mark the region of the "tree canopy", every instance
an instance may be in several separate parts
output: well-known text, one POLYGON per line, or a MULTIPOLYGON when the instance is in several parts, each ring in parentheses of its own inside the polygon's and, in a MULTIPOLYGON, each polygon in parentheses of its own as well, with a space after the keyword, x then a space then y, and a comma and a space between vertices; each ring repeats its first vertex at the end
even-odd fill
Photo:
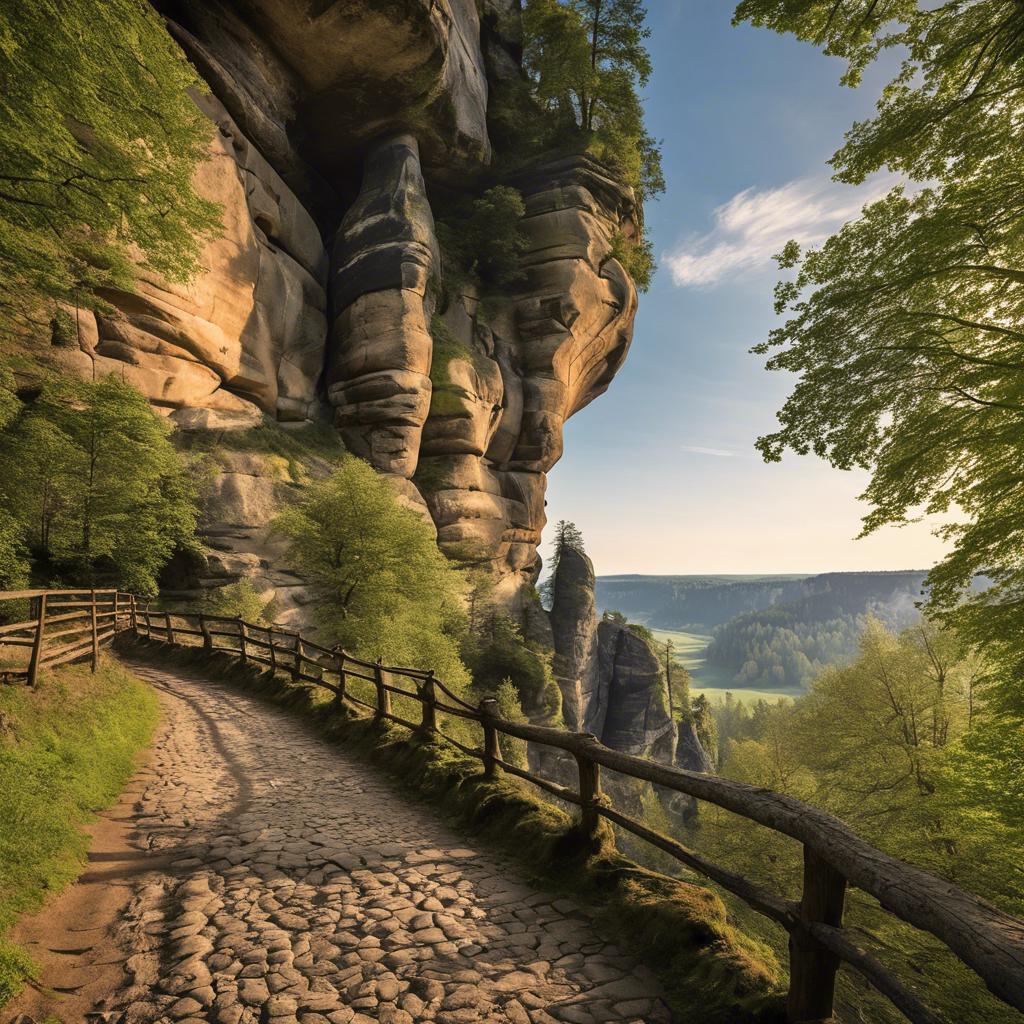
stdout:
POLYGON ((189 470, 169 440, 167 425, 155 415, 142 393, 112 376, 93 382, 59 378, 45 383, 38 397, 17 409, 0 432, 0 524, 7 522, 0 544, 4 564, 30 551, 40 573, 65 583, 92 584, 103 579, 145 595, 157 592, 157 575, 177 548, 192 545, 197 517, 195 490, 189 470))
POLYGON ((833 161, 839 180, 854 182, 883 167, 912 179, 909 187, 898 186, 817 249, 804 254, 791 242, 780 256, 781 267, 797 272, 776 288, 776 309, 790 318, 754 351, 771 354, 769 368, 795 372, 799 379, 779 415, 780 428, 757 443, 767 460, 778 460, 785 449, 818 454, 840 468, 863 467, 871 471, 865 532, 930 513, 949 514, 955 521, 943 531, 953 550, 929 576, 933 608, 950 614, 1001 665, 1003 681, 1024 706, 1024 483, 1018 467, 1024 435, 1024 396, 1021 379, 1024 332, 1024 174, 1017 149, 1023 106, 1019 59, 1024 49, 1024 8, 1011 0, 951 0, 921 10, 912 0, 743 0, 735 16, 807 39, 848 60, 847 82, 856 85, 869 61, 893 47, 905 48, 900 72, 879 99, 876 117, 854 125, 833 161), (993 586, 961 603, 969 584, 980 574, 993 586))
POLYGON ((219 226, 218 207, 197 195, 190 180, 211 136, 212 126, 187 94, 201 83, 151 7, 142 0, 106 0, 101 5, 83 0, 41 0, 28 4, 0 4, 0 336, 32 333, 49 326, 56 300, 83 306, 102 305, 97 289, 130 287, 138 263, 173 280, 186 280, 199 269, 200 243, 219 226))
MULTIPOLYGON (((640 91, 648 82, 653 67, 645 43, 651 32, 645 26, 646 10, 640 0, 526 0, 523 9, 524 65, 530 77, 536 99, 553 116, 554 138, 581 136, 592 154, 617 172, 635 190, 641 204, 665 190, 659 143, 646 130, 640 91)), ((627 245, 617 238, 615 255, 628 267, 642 290, 646 290, 654 271, 653 253, 648 241, 642 237, 627 245)))
MULTIPOLYGON (((991 730, 1000 730, 999 716, 977 698, 983 667, 978 657, 964 653, 958 635, 926 621, 898 635, 872 620, 863 633, 856 657, 846 666, 827 668, 813 681, 807 694, 792 702, 760 703, 749 709, 732 699, 717 705, 722 775, 804 800, 841 818, 872 844, 945 877, 1017 914, 1024 906, 1019 866, 1024 845, 1020 738, 1012 755, 997 759, 979 752, 993 749, 991 730)), ((980 985, 935 940, 882 912, 876 902, 850 891, 846 923, 896 955, 889 963, 921 989, 943 1018, 973 1024, 1009 1021, 1016 1014, 985 996, 980 985)), ((799 845, 714 807, 702 805, 694 845, 753 880, 798 893, 803 864, 799 845)), ((868 987, 847 978, 840 981, 838 1019, 895 1020, 868 987)), ((1014 744, 1008 730, 1001 733, 1007 752, 1014 744)))
POLYGON ((297 504, 283 511, 274 525, 289 541, 296 566, 318 590, 319 599, 315 612, 318 625, 330 642, 339 643, 352 654, 368 659, 380 656, 394 663, 435 670, 449 685, 469 681, 459 656, 458 643, 465 627, 461 598, 463 583, 457 570, 438 549, 432 528, 413 512, 399 505, 387 482, 368 464, 348 454, 330 477, 310 485, 297 504))

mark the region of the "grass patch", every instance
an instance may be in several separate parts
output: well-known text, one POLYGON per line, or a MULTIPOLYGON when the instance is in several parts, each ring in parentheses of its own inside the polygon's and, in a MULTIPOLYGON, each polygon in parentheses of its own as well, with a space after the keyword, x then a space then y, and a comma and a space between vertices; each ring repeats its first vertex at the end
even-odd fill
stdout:
POLYGON ((79 665, 41 674, 39 687, 34 691, 22 685, 0 686, 0 1006, 12 998, 35 969, 25 953, 2 938, 20 914, 40 909, 46 898, 77 878, 85 866, 90 836, 80 827, 116 800, 133 770, 134 755, 148 744, 157 720, 158 706, 153 692, 113 660, 105 657, 96 675, 79 665))
POLYGON ((255 694, 308 717, 323 735, 374 763, 401 782, 406 792, 423 798, 472 835, 514 854, 529 876, 546 888, 581 897, 597 910, 604 927, 630 947, 663 979, 678 1024, 764 1024, 783 1020, 779 965, 770 950, 737 930, 728 919, 722 900, 708 889, 643 869, 615 851, 609 828, 597 843, 581 835, 573 818, 558 807, 534 796, 525 785, 511 778, 484 779, 480 763, 443 743, 424 742, 400 727, 376 725, 371 719, 332 706, 330 693, 245 665, 228 655, 169 647, 156 641, 121 640, 133 654, 185 666, 200 677, 236 682, 255 694))
POLYGON ((194 456, 207 456, 220 463, 227 453, 253 454, 263 456, 271 475, 290 483, 304 484, 320 476, 343 457, 346 451, 336 431, 328 424, 312 423, 288 430, 267 417, 257 426, 235 430, 178 432, 175 439, 194 456))

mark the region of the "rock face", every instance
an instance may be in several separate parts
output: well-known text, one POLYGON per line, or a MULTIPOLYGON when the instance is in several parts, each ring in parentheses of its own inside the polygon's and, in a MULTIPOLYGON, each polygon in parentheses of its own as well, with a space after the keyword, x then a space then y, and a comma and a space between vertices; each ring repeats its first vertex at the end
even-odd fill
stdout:
POLYGON ((603 621, 598 626, 598 668, 603 707, 600 737, 606 745, 632 754, 646 754, 658 760, 672 761, 675 751, 675 726, 668 705, 668 692, 663 669, 657 657, 644 639, 619 623, 603 621))
POLYGON ((410 478, 417 467, 422 432, 430 404, 432 341, 429 327, 434 304, 427 286, 439 273, 441 261, 415 137, 404 134, 387 139, 372 149, 367 157, 362 189, 345 216, 335 240, 332 262, 332 301, 336 314, 332 328, 333 356, 328 378, 330 400, 337 410, 336 420, 347 447, 383 472, 410 478))
POLYGON ((283 421, 308 419, 316 403, 316 384, 322 368, 325 325, 327 256, 316 224, 277 173, 241 133, 222 105, 210 95, 197 100, 216 126, 206 162, 197 170, 196 188, 221 206, 224 231, 204 247, 201 258, 208 271, 188 286, 173 285, 143 272, 135 294, 109 291, 104 295, 116 312, 96 317, 96 329, 83 332, 83 344, 101 372, 121 372, 161 409, 199 408, 238 411, 254 408, 283 421))
MULTIPOLYGON (((391 478, 402 501, 431 519, 444 552, 491 567, 497 602, 520 611, 540 569, 537 548, 543 527, 546 475, 562 453, 564 421, 605 390, 629 350, 636 301, 634 284, 612 252, 615 244, 636 234, 634 195, 586 156, 539 159, 502 179, 524 197, 523 231, 528 240, 517 284, 483 297, 457 281, 438 249, 434 220, 437 196, 471 198, 483 190, 492 151, 489 102, 495 89, 521 74, 515 40, 515 0, 352 0, 343 4, 289 0, 152 0, 211 91, 196 100, 212 121, 209 157, 196 173, 196 187, 223 208, 224 232, 202 251, 206 272, 185 288, 142 274, 135 294, 107 294, 114 313, 81 324, 82 351, 71 361, 83 372, 118 372, 141 388, 156 406, 189 430, 249 429, 264 416, 286 423, 330 420, 348 447, 391 478)), ((251 503, 228 479, 217 485, 218 523, 239 520, 251 503)))
MULTIPOLYGON (((556 660, 555 671, 563 696, 563 715, 568 728, 575 731, 592 732, 600 737, 607 708, 610 679, 607 669, 614 669, 614 656, 599 663, 598 622, 594 594, 594 570, 590 559, 583 553, 571 547, 563 547, 552 583, 553 599, 550 616, 556 660), (602 676, 605 684, 603 694, 601 688, 602 676)), ((602 654, 606 654, 607 643, 601 647, 602 654)))
POLYGON ((553 602, 550 614, 555 652, 554 670, 563 695, 563 712, 568 729, 593 733, 611 748, 679 765, 681 757, 687 760, 686 766, 703 772, 710 768, 693 728, 673 721, 663 666, 646 640, 623 623, 606 619, 598 620, 594 595, 594 571, 587 555, 567 545, 562 547, 552 583, 553 602))
POLYGON ((713 772, 714 766, 711 758, 703 746, 692 721, 679 722, 677 733, 677 741, 675 757, 675 763, 677 767, 688 770, 706 773, 713 772))

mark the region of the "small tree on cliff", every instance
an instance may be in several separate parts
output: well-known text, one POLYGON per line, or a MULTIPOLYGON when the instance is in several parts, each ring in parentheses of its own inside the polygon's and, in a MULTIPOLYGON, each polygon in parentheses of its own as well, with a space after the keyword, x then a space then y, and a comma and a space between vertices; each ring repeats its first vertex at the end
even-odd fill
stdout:
POLYGON ((576 524, 570 521, 562 520, 557 523, 553 547, 553 553, 550 565, 550 574, 541 587, 541 594, 546 604, 550 606, 554 593, 554 582, 563 551, 568 547, 585 554, 585 549, 583 536, 576 524))
POLYGON ((130 287, 136 261, 176 281, 186 280, 199 269, 200 241, 219 225, 218 207, 198 196, 191 177, 212 134, 212 127, 186 92, 201 83, 148 4, 141 0, 37 0, 29 4, 4 3, 0 8, 0 337, 49 331, 56 300, 84 306, 101 306, 96 287, 130 287))
POLYGON ((639 91, 647 82, 653 68, 644 41, 651 33, 644 25, 646 10, 640 0, 527 0, 523 11, 524 63, 534 82, 537 98, 560 119, 562 126, 572 126, 588 136, 595 155, 621 171, 643 200, 665 190, 658 144, 645 130, 639 91))
POLYGON ((582 533, 574 522, 562 520, 557 523, 554 541, 554 552, 551 567, 552 576, 556 571, 562 554, 566 548, 571 548, 581 553, 585 553, 585 547, 582 533))

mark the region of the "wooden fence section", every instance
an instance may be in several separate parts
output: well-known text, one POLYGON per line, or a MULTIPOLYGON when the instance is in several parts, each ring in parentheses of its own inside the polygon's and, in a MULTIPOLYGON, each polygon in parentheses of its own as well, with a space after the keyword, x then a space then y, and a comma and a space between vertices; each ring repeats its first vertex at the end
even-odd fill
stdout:
POLYGON ((30 686, 36 686, 39 669, 89 657, 95 672, 100 648, 111 642, 118 631, 133 624, 135 599, 132 595, 113 590, 32 590, 0 592, 0 605, 17 608, 23 603, 29 611, 26 619, 0 626, 0 647, 28 648, 27 664, 0 668, 0 676, 16 679, 24 677, 30 686))
MULTIPOLYGON (((942 1024, 943 1019, 924 1004, 920 997, 853 939, 842 923, 846 886, 857 886, 900 919, 938 938, 985 982, 997 997, 1024 1012, 1024 922, 950 883, 872 847, 839 820, 811 806, 763 788, 677 768, 610 749, 591 735, 502 720, 492 699, 473 706, 446 687, 432 672, 365 661, 306 639, 296 632, 213 615, 155 612, 130 604, 127 618, 117 614, 124 595, 114 595, 114 621, 142 635, 179 645, 226 651, 244 662, 255 662, 331 692, 336 703, 348 702, 424 736, 443 740, 481 761, 486 776, 502 770, 580 808, 581 828, 594 834, 602 818, 636 835, 741 898, 755 910, 780 924, 790 935, 790 985, 786 1018, 793 1024, 826 1020, 832 1015, 836 971, 842 961, 855 969, 914 1024, 942 1024), (771 893, 610 806, 601 792, 601 768, 707 801, 802 843, 804 851, 803 894, 798 903, 771 893), (572 790, 510 763, 502 756, 502 736, 563 750, 574 758, 578 771, 578 789, 572 790), (477 723, 482 733, 482 746, 474 749, 441 732, 444 714, 477 723), (411 699, 421 708, 417 721, 395 714, 392 696, 411 699), (372 701, 363 700, 350 690, 352 678, 371 683, 372 701)), ((0 647, 12 634, 0 632, 0 647)))

